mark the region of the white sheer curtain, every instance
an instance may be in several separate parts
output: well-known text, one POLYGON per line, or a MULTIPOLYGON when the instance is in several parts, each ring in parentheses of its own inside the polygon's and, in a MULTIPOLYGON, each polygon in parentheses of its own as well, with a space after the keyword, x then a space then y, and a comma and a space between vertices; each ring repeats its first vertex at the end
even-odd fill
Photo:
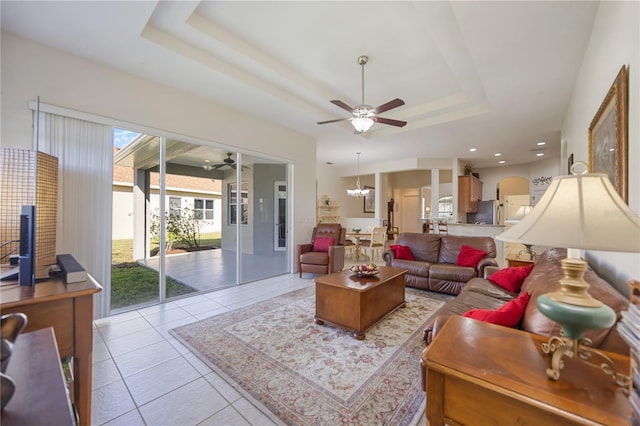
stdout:
POLYGON ((71 253, 78 261, 103 287, 103 291, 94 296, 94 316, 98 318, 109 314, 111 271, 112 196, 113 127, 91 122, 44 112, 40 112, 38 124, 38 149, 57 157, 59 162, 57 234, 56 239, 56 253, 71 253))

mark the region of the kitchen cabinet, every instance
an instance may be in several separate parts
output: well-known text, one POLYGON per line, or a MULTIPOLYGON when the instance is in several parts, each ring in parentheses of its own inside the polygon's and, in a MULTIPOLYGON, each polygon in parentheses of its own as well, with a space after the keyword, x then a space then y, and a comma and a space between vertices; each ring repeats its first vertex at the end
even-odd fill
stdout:
POLYGON ((479 179, 472 175, 458 176, 458 211, 465 213, 476 213, 478 208, 478 203, 482 198, 482 183, 479 179))

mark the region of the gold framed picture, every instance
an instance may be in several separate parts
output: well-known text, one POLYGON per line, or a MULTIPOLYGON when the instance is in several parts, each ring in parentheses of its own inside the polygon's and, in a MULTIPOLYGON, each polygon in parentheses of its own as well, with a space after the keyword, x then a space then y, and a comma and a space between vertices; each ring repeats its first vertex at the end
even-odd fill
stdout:
POLYGON ((364 200, 363 209, 364 213, 375 213, 375 188, 373 187, 368 186, 364 186, 365 189, 369 189, 370 191, 364 196, 364 200))
POLYGON ((596 113, 589 127, 589 173, 603 173, 608 175, 613 185, 623 200, 628 204, 628 160, 627 156, 628 146, 628 76, 627 67, 623 65, 600 107, 596 113))

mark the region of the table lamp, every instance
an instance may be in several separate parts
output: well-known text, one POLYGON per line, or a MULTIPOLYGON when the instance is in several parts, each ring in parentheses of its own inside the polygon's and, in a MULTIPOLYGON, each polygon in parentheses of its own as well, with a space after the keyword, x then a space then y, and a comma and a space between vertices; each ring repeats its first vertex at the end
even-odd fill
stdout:
POLYGON ((563 336, 552 336, 542 347, 544 353, 551 354, 551 367, 547 369, 548 378, 559 380, 563 356, 577 357, 593 365, 589 360, 593 354, 603 359, 603 363, 597 365, 606 374, 610 376, 621 386, 628 386, 629 378, 617 372, 610 358, 601 352, 589 346, 589 338, 582 338, 586 330, 607 328, 615 324, 616 314, 610 307, 595 299, 587 292, 589 285, 583 278, 587 265, 580 257, 580 249, 622 252, 640 252, 640 218, 623 201, 605 174, 589 174, 584 171, 577 173, 578 167, 587 166, 583 163, 575 163, 571 171, 575 174, 555 178, 532 211, 519 222, 498 236, 498 240, 564 248, 568 249, 568 256, 560 262, 565 276, 559 281, 560 289, 537 298, 538 309, 546 316, 560 324, 563 336))

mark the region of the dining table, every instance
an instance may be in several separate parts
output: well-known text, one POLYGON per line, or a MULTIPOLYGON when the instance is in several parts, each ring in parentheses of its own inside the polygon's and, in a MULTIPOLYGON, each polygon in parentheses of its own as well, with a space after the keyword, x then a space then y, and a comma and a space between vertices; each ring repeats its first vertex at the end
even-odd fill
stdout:
POLYGON ((360 257, 360 246, 361 248, 360 242, 361 238, 365 237, 371 237, 370 233, 357 232, 351 231, 353 232, 346 232, 346 234, 345 234, 347 238, 353 238, 354 242, 354 259, 359 261, 360 257))

